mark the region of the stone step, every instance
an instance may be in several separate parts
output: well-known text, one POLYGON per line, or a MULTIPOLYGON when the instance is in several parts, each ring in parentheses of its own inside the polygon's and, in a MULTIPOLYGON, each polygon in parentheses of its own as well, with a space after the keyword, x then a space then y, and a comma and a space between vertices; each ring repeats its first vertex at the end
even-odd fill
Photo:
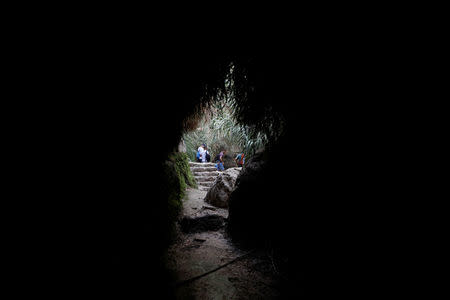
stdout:
POLYGON ((206 171, 205 168, 200 168, 202 169, 192 169, 190 170, 194 173, 204 173, 213 172, 217 172, 219 171, 215 168, 206 168, 206 171))
POLYGON ((210 187, 206 186, 200 186, 197 188, 201 191, 209 191, 210 189, 210 187))
POLYGON ((196 165, 190 165, 191 170, 192 169, 201 168, 215 168, 215 164, 198 164, 196 165))
POLYGON ((213 185, 214 181, 209 181, 207 182, 199 182, 198 184, 199 188, 200 186, 207 187, 211 187, 213 185))
POLYGON ((207 172, 217 171, 218 170, 214 167, 203 168, 199 167, 194 167, 196 168, 191 168, 192 173, 207 172))
POLYGON ((207 182, 211 182, 215 180, 216 178, 217 177, 207 176, 196 176, 195 179, 197 183, 207 182))
POLYGON ((190 167, 191 171, 194 175, 196 181, 198 185, 198 189, 202 191, 208 191, 213 184, 215 180, 220 173, 216 168, 214 163, 207 163, 189 162, 190 167))
POLYGON ((203 171, 199 172, 193 172, 194 176, 203 177, 211 177, 219 175, 219 172, 217 171, 203 171))
POLYGON ((218 172, 214 172, 212 171, 210 172, 197 172, 193 174, 195 178, 196 177, 217 177, 219 175, 218 172))
POLYGON ((218 174, 214 173, 197 173, 199 174, 194 174, 195 179, 199 179, 201 180, 207 178, 213 178, 213 179, 217 178, 218 174))
POLYGON ((191 167, 206 166, 213 166, 213 168, 215 164, 213 163, 205 163, 193 162, 189 162, 189 164, 191 167))

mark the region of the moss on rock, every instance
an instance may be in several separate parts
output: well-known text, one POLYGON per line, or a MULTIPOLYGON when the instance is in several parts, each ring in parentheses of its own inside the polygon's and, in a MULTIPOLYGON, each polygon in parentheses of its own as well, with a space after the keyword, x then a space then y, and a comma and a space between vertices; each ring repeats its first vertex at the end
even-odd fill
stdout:
POLYGON ((167 199, 167 205, 166 209, 167 216, 166 221, 167 219, 166 227, 167 225, 167 237, 166 235, 167 242, 170 242, 175 231, 175 227, 174 225, 181 209, 182 205, 182 201, 181 201, 184 191, 180 183, 180 180, 176 171, 175 165, 172 161, 168 160, 164 163, 164 192, 163 197, 167 199))
POLYGON ((186 193, 186 189, 188 186, 192 187, 196 187, 196 183, 192 173, 191 173, 188 160, 186 153, 171 153, 164 164, 164 196, 167 200, 167 221, 168 231, 167 240, 171 241, 175 231, 175 224, 182 207, 182 200, 186 193))
POLYGON ((197 186, 195 179, 190 169, 189 164, 189 159, 187 154, 185 153, 177 152, 170 155, 169 158, 175 165, 175 169, 179 177, 181 186, 185 188, 183 189, 185 190, 187 186, 193 187, 196 188, 197 186))

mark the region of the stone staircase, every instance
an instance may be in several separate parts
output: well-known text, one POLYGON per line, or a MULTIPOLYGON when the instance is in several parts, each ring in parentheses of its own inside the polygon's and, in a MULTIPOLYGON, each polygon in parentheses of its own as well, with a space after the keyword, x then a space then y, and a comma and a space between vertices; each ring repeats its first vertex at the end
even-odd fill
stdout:
POLYGON ((190 168, 193 174, 198 185, 198 189, 203 191, 207 191, 213 185, 214 181, 219 173, 216 168, 214 163, 207 163, 189 162, 190 166, 190 168))

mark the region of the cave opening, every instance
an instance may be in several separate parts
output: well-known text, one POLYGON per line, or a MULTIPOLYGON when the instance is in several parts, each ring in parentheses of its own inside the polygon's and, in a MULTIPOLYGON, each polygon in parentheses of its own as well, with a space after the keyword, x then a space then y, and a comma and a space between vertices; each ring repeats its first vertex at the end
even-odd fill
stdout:
MULTIPOLYGON (((412 222, 402 219, 409 202, 423 186, 410 154, 420 137, 409 116, 420 119, 421 114, 405 114, 405 108, 414 107, 403 85, 394 86, 401 74, 395 49, 365 46, 357 34, 349 45, 341 33, 330 39, 333 24, 324 32, 304 41, 302 34, 286 39, 301 46, 293 49, 264 38, 263 47, 245 50, 232 33, 211 35, 221 46, 202 45, 194 50, 192 40, 171 45, 154 40, 146 33, 129 40, 136 28, 114 32, 107 43, 100 37, 104 31, 93 31, 91 43, 80 42, 81 47, 60 47, 31 58, 44 62, 26 74, 34 84, 20 84, 18 91, 29 90, 33 104, 17 100, 20 118, 8 125, 6 129, 21 128, 14 136, 25 141, 24 145, 13 143, 20 157, 12 163, 26 180, 19 179, 6 203, 17 204, 18 217, 5 228, 23 228, 8 245, 20 250, 17 257, 4 256, 13 263, 20 289, 46 293, 92 295, 91 289, 100 297, 121 295, 123 299, 140 298, 170 299, 174 281, 164 264, 164 256, 175 236, 177 220, 187 188, 197 183, 190 172, 189 157, 176 154, 187 123, 200 107, 227 92, 226 77, 232 76, 235 104, 233 114, 238 124, 267 137, 268 143, 259 154, 263 167, 252 174, 248 158, 244 164, 250 175, 240 178, 228 201, 228 215, 225 228, 220 218, 214 217, 206 221, 221 228, 244 249, 262 249, 271 272, 280 273, 280 293, 299 298, 305 286, 314 295, 330 292, 333 296, 353 293, 360 297, 398 283, 397 258, 411 252, 406 247, 395 253, 399 239, 412 222), (235 51, 219 54, 225 44, 235 46, 235 51)), ((240 257, 213 256, 224 261, 198 267, 194 276, 205 275, 197 280, 217 277, 217 268, 240 257)), ((241 290, 249 287, 238 273, 218 282, 241 290)), ((193 236, 186 248, 199 249, 208 239, 193 236)), ((306 31, 317 26, 314 22, 304 27, 306 31)), ((248 38, 253 31, 239 29, 248 38)))
POLYGON ((194 299, 207 299, 217 297, 229 299, 254 298, 275 299, 280 296, 281 280, 286 274, 286 267, 282 260, 285 255, 280 249, 267 227, 261 225, 279 219, 277 215, 271 215, 270 203, 277 199, 267 199, 256 191, 261 189, 260 184, 265 182, 264 178, 270 170, 270 162, 267 168, 271 149, 276 149, 278 138, 282 136, 285 124, 281 115, 274 112, 272 106, 267 104, 261 111, 272 112, 259 123, 245 122, 245 115, 253 108, 237 109, 243 103, 236 99, 236 92, 232 76, 233 66, 230 72, 225 78, 225 88, 209 101, 198 105, 194 113, 183 120, 183 133, 172 157, 178 156, 171 161, 186 184, 181 185, 181 193, 175 225, 166 257, 166 264, 172 275, 171 279, 174 286, 176 299, 183 299, 188 295, 194 299), (254 199, 249 202, 249 191, 254 199), (249 213, 254 217, 245 217, 249 213))
MULTIPOLYGON (((52 239, 57 243, 59 237, 67 237, 67 245, 60 254, 63 269, 73 270, 69 277, 83 291, 93 287, 100 293, 128 296, 132 293, 149 295, 162 294, 161 299, 173 297, 174 284, 192 277, 173 276, 166 264, 170 257, 167 252, 177 240, 177 230, 186 229, 187 243, 177 243, 180 249, 196 250, 197 259, 191 260, 194 256, 186 257, 185 266, 197 268, 188 273, 194 277, 207 273, 230 262, 234 262, 183 287, 193 287, 202 280, 211 280, 228 290, 236 292, 236 296, 251 286, 255 296, 268 289, 273 293, 297 285, 290 271, 297 256, 296 246, 291 245, 294 220, 286 206, 296 202, 289 195, 296 183, 289 173, 291 169, 279 157, 287 157, 295 138, 290 98, 283 92, 286 81, 281 77, 283 64, 278 61, 256 56, 223 56, 200 53, 195 56, 185 55, 164 57, 161 61, 151 60, 143 74, 140 61, 131 62, 103 73, 94 90, 79 88, 76 100, 69 110, 75 116, 70 121, 70 130, 64 129, 53 137, 69 137, 57 165, 64 161, 67 176, 60 176, 55 202, 61 205, 61 195, 66 195, 68 209, 58 215, 72 230, 57 232, 52 239), (228 197, 228 208, 216 207, 207 202, 189 209, 200 211, 205 218, 200 225, 191 220, 179 223, 180 212, 184 209, 182 199, 196 193, 198 182, 190 168, 200 142, 211 148, 211 162, 221 147, 230 148, 229 162, 233 164, 237 152, 246 154, 244 166, 236 177, 235 187, 228 197), (270 281, 249 279, 257 273, 264 277, 265 272, 279 273, 283 283, 280 287, 270 281), (189 136, 202 132, 209 138, 195 141, 189 146, 189 136), (207 125, 219 130, 210 132, 198 125, 204 118, 210 118, 207 125), (222 270, 236 271, 215 281, 222 270), (191 232, 205 226, 209 228, 216 226, 218 230, 191 232), (257 272, 252 274, 250 266, 232 269, 241 264, 251 264, 257 272), (183 138, 187 152, 177 151, 183 138), (217 115, 204 114, 206 108, 217 115), (202 260, 209 265, 195 265, 202 260), (257 287, 244 279, 259 283, 257 287), (231 246, 230 240, 241 248, 231 246)), ((203 201, 207 191, 197 199, 203 201)))

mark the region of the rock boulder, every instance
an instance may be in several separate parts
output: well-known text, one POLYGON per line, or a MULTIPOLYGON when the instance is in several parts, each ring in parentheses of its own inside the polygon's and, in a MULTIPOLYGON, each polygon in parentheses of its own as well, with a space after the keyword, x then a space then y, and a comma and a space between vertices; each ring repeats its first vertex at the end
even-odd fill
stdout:
POLYGON ((217 207, 224 208, 228 208, 228 199, 235 186, 236 179, 240 172, 242 168, 230 168, 225 171, 220 173, 215 180, 212 186, 209 190, 205 197, 205 202, 217 207))
POLYGON ((232 168, 234 168, 238 167, 236 161, 235 162, 234 157, 228 154, 226 154, 223 158, 224 163, 224 167, 226 170, 232 168))
POLYGON ((243 169, 240 173, 236 180, 235 187, 228 200, 229 215, 228 216, 229 223, 227 229, 233 238, 242 241, 251 237, 255 237, 263 226, 270 224, 270 202, 260 201, 270 195, 268 191, 273 187, 263 180, 267 173, 266 152, 257 152, 246 162, 243 169))
POLYGON ((205 215, 207 216, 197 217, 198 218, 184 217, 180 222, 180 226, 181 230, 185 233, 193 233, 207 231, 217 231, 225 225, 225 218, 221 216, 217 215, 205 215))

